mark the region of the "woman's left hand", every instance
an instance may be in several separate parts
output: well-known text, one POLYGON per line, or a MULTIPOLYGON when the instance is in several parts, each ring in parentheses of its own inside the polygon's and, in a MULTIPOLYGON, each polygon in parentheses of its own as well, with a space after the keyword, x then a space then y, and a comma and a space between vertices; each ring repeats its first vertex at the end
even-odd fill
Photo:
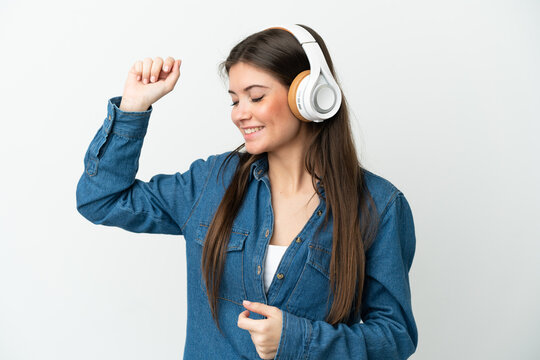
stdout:
POLYGON ((282 312, 279 308, 256 302, 251 302, 244 300, 243 304, 246 310, 239 314, 238 321, 238 327, 249 331, 253 342, 256 348, 258 355, 263 359, 273 359, 276 355, 281 336, 282 324, 282 312), (257 320, 248 318, 250 311, 260 314, 267 317, 266 319, 257 320))

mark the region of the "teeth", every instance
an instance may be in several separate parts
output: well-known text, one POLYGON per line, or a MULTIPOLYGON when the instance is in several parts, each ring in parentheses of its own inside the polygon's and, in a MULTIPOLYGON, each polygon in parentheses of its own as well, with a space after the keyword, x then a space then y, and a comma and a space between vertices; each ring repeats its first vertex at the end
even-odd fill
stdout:
POLYGON ((245 129, 244 130, 245 134, 250 134, 257 131, 261 130, 263 128, 262 126, 260 127, 245 129))

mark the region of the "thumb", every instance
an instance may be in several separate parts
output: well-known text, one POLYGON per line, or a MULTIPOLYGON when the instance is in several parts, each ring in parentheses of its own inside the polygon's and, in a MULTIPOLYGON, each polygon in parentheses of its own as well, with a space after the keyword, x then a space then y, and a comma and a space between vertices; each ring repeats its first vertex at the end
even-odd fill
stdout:
POLYGON ((263 303, 255 302, 251 302, 247 300, 243 300, 243 304, 245 308, 251 311, 267 317, 274 315, 274 309, 276 309, 272 306, 267 305, 263 303))

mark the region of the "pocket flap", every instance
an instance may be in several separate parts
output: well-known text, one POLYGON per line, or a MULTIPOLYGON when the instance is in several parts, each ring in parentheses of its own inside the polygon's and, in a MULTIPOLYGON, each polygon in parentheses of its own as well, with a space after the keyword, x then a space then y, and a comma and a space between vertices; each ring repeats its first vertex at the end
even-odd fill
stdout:
MULTIPOLYGON (((244 243, 249 234, 249 231, 237 228, 238 227, 233 226, 230 239, 227 248, 227 252, 232 251, 240 251, 243 249, 244 243)), ((197 229, 196 238, 195 240, 203 247, 205 240, 209 225, 205 223, 200 223, 197 229)))
POLYGON ((308 259, 308 263, 323 274, 325 277, 330 278, 330 264, 332 255, 330 251, 321 247, 314 245, 309 245, 310 250, 309 251, 308 259))

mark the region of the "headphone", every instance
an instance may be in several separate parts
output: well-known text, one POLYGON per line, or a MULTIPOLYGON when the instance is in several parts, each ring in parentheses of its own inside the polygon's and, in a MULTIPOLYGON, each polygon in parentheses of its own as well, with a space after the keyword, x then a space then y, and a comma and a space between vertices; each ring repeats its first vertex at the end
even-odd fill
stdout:
POLYGON ((340 88, 332 75, 327 63, 324 55, 319 45, 311 34, 304 28, 298 25, 287 25, 269 28, 285 30, 292 34, 299 42, 303 48, 308 58, 310 66, 310 70, 303 71, 296 76, 290 86, 288 96, 288 101, 290 109, 299 120, 307 122, 322 122, 336 114, 341 105, 342 97, 340 88))

